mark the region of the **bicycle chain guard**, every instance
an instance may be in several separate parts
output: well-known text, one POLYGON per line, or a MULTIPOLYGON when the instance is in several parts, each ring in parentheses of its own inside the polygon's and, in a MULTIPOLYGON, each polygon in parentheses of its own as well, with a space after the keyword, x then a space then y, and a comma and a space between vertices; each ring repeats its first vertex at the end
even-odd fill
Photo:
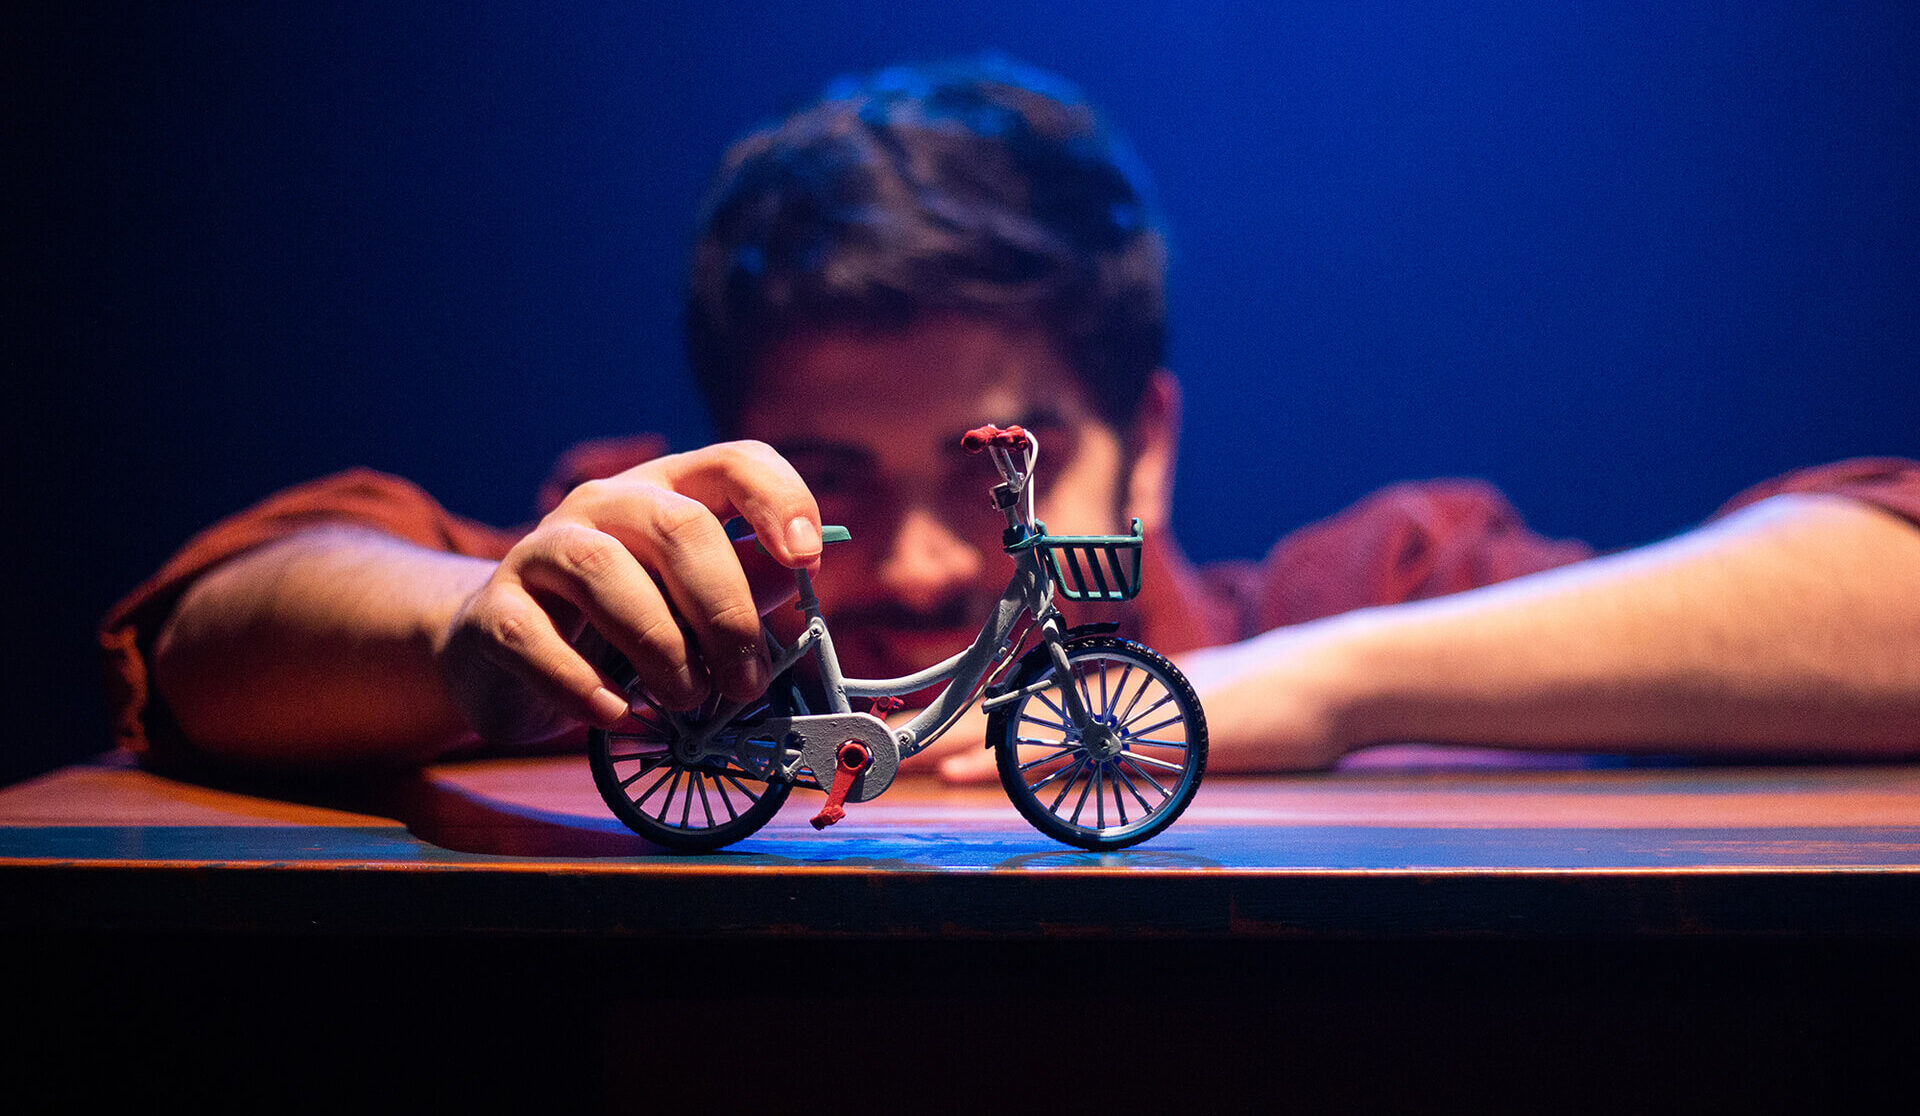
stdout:
POLYGON ((813 772, 819 789, 826 790, 838 767, 838 750, 847 741, 856 741, 868 748, 872 763, 855 778, 845 798, 850 802, 865 802, 877 797, 887 789, 895 778, 900 762, 899 748, 891 729, 877 717, 863 713, 770 717, 756 726, 756 735, 769 735, 787 741, 789 748, 797 744, 804 764, 813 772))

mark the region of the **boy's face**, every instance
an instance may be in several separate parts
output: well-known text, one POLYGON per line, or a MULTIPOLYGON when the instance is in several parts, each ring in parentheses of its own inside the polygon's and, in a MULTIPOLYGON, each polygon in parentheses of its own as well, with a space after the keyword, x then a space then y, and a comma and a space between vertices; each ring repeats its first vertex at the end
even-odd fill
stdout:
POLYGON ((970 318, 927 319, 895 332, 824 331, 791 337, 770 349, 758 365, 752 396, 743 409, 740 434, 767 442, 791 461, 817 497, 824 522, 850 527, 852 541, 828 547, 816 583, 844 669, 852 677, 886 677, 917 671, 967 646, 1013 570, 999 545, 1004 519, 991 507, 988 490, 999 479, 987 458, 965 454, 960 435, 982 423, 1021 424, 1036 433, 1042 449, 1036 472, 1037 514, 1056 533, 1106 533, 1124 528, 1131 463, 1123 459, 1121 435, 1095 414, 1075 376, 1051 340, 1039 332, 970 318))

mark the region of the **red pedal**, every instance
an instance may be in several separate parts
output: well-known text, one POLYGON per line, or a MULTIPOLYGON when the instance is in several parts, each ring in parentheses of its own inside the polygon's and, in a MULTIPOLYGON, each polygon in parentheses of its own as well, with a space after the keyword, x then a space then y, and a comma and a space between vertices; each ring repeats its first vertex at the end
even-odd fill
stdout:
POLYGON ((839 747, 836 754, 836 773, 824 807, 809 823, 818 831, 841 820, 845 815, 843 805, 856 777, 871 765, 872 757, 869 749, 858 741, 848 740, 839 747))

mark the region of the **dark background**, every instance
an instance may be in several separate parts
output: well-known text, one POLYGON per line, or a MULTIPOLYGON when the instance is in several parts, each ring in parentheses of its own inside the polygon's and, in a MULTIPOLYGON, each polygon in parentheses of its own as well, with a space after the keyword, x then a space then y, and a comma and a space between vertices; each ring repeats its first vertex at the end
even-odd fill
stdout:
POLYGON ((1123 127, 1156 177, 1172 240, 1173 363, 1189 393, 1177 526, 1196 557, 1256 556, 1282 532, 1397 478, 1468 473, 1501 484, 1540 530, 1624 546, 1685 528, 1746 484, 1796 465, 1856 454, 1920 454, 1915 277, 1920 256, 1920 9, 1909 3, 1038 4, 995 0, 925 11, 894 3, 671 3, 635 4, 71 4, 9 13, 7 318, 9 500, 13 530, 4 778, 96 751, 106 742, 89 629, 102 611, 200 525, 291 482, 359 463, 415 478, 456 510, 495 522, 521 521, 552 457, 576 439, 652 428, 688 448, 708 436, 682 375, 677 299, 693 201, 727 139, 848 69, 995 47, 1075 79, 1123 127))

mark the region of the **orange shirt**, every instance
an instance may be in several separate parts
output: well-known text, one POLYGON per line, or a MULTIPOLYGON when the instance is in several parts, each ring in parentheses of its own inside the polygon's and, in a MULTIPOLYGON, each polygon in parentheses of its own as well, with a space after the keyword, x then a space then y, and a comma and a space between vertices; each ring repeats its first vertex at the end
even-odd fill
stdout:
MULTIPOLYGON (((1279 541, 1262 561, 1193 566, 1165 534, 1148 538, 1143 591, 1131 605, 1062 606, 1074 621, 1114 619, 1131 635, 1168 654, 1231 642, 1275 628, 1359 608, 1439 596, 1578 561, 1595 553, 1579 541, 1549 539, 1532 532, 1498 489, 1477 480, 1439 480, 1396 485, 1377 492, 1338 515, 1296 530, 1279 541)), ((117 743, 143 756, 167 758, 189 747, 149 684, 151 645, 180 596, 199 575, 232 556, 319 523, 349 523, 372 528, 427 548, 498 560, 522 534, 454 516, 414 483, 358 468, 288 489, 203 531, 107 615, 101 630, 117 743)), ((1862 458, 1801 470, 1748 489, 1718 511, 1720 515, 1773 495, 1792 492, 1836 493, 1872 503, 1920 525, 1920 462, 1862 458)), ((612 475, 664 453, 664 440, 652 435, 584 443, 565 454, 540 493, 543 512, 583 480, 612 475)))

